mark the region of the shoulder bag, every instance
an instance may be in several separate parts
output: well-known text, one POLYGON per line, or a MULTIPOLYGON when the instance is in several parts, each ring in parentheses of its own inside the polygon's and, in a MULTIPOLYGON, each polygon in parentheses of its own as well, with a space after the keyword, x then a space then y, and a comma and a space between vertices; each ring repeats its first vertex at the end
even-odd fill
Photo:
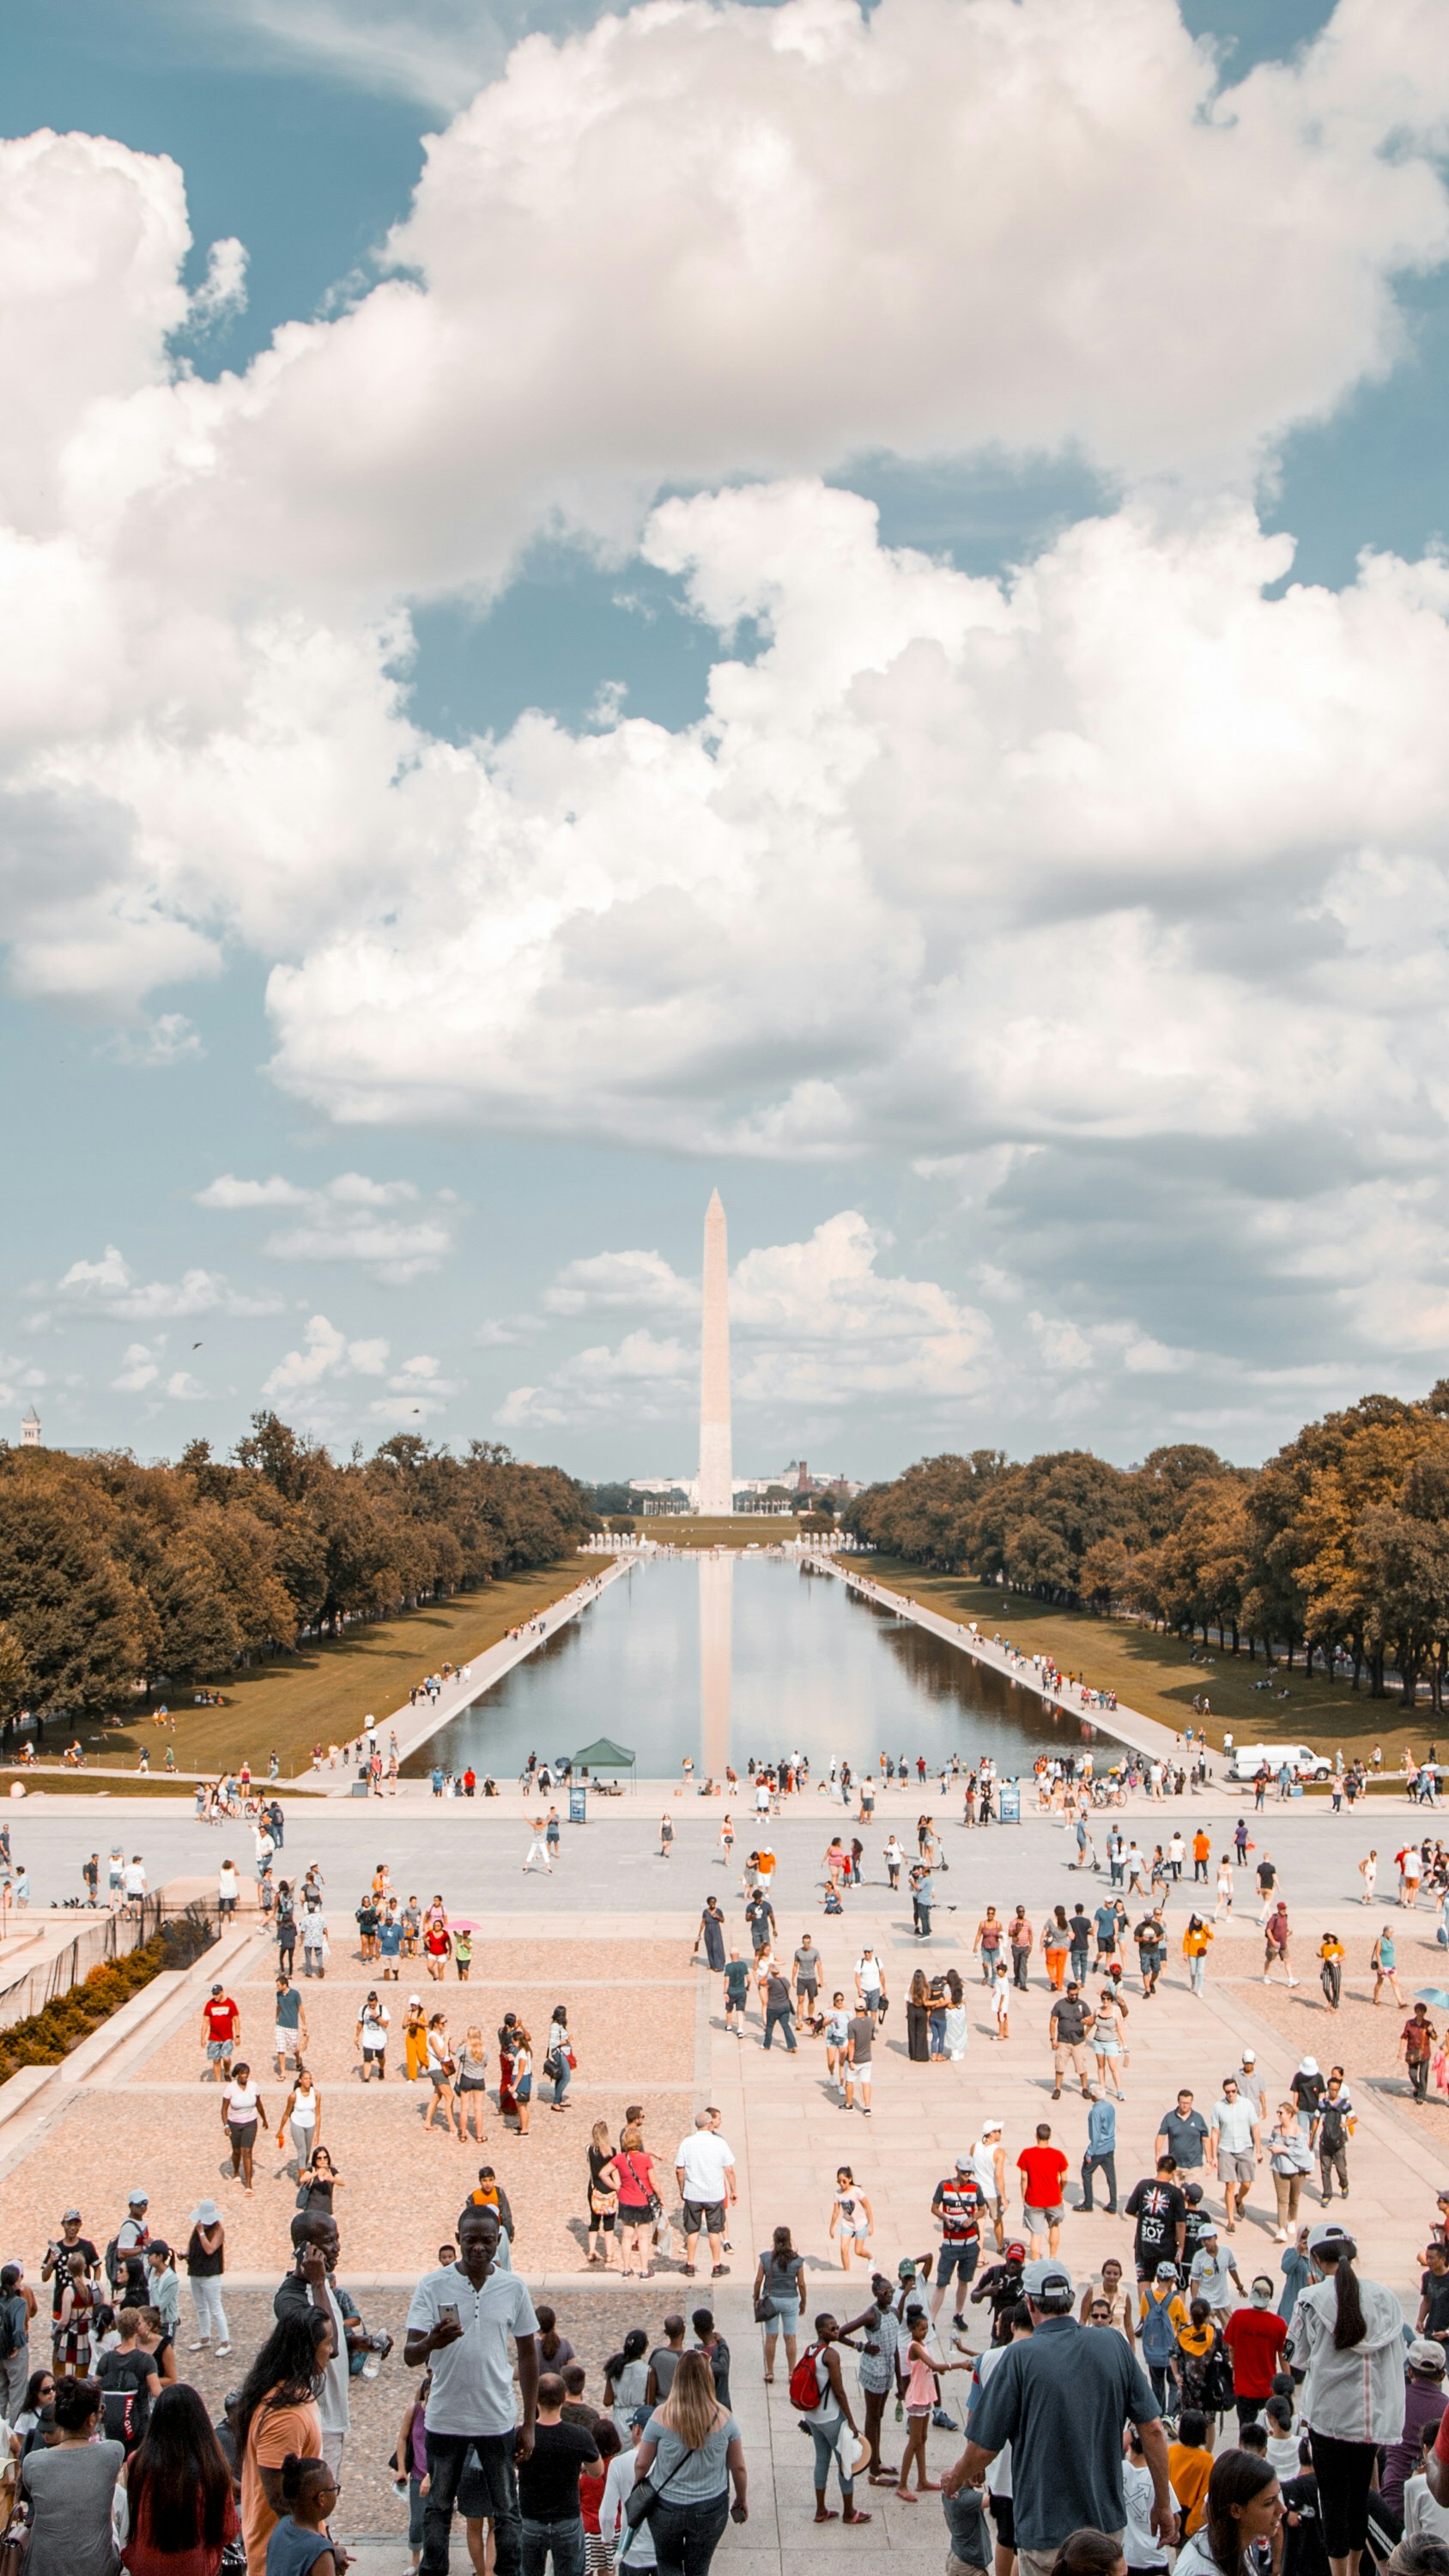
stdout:
POLYGON ((638 2481, 624 2501, 623 2518, 630 2532, 636 2531, 648 2521, 669 2484, 694 2454, 686 2448, 670 2473, 656 2489, 647 2476, 638 2481))

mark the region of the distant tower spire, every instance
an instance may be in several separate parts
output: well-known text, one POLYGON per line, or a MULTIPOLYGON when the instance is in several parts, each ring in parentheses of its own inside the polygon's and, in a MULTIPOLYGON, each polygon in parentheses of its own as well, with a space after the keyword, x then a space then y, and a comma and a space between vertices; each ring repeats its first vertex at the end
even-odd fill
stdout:
POLYGON ((704 1229, 704 1249, 699 1482, 698 1511, 704 1516, 728 1516, 732 1511, 732 1468, 727 1236, 725 1214, 716 1188, 707 1208, 704 1229))
POLYGON ((38 1447, 42 1445, 42 1425, 33 1405, 28 1408, 21 1425, 21 1445, 27 1447, 38 1447))

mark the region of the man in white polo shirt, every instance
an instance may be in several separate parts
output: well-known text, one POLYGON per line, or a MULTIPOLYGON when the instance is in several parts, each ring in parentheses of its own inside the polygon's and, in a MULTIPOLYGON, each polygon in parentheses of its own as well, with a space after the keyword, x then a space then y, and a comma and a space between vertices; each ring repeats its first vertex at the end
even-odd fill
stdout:
POLYGON ((727 2141, 713 2129, 714 2114, 707 2110, 697 2113, 693 2133, 682 2140, 676 2154, 676 2178, 682 2199, 686 2274, 695 2275, 698 2240, 702 2232, 709 2237, 713 2258, 712 2278, 720 2278, 730 2268, 719 2260, 728 2204, 737 2198, 734 2154, 727 2141))
POLYGON ((497 2576, 520 2576, 522 2532, 515 2463, 532 2453, 538 2389, 537 2319, 521 2276, 498 2269, 499 2219, 493 2208, 468 2206, 458 2222, 459 2260, 421 2279, 409 2307, 404 2352, 407 2369, 431 2368, 431 2383, 424 2416, 429 2489, 425 2504, 422 2576, 448 2576, 450 2531, 461 2477, 479 2491, 461 2498, 464 2514, 493 2523, 497 2576), (516 2347, 522 2423, 516 2423, 509 2336, 516 2347))

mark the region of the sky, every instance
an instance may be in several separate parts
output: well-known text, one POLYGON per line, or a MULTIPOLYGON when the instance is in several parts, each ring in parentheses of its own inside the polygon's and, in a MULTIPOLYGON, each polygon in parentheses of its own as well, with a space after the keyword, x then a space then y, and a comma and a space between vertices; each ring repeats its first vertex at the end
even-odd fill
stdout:
POLYGON ((1449 45, 1439 0, 1020 0, 651 0, 621 13, 526 0, 57 0, 9 28, 0 161, 0 1051, 9 1108, 0 1285, 0 1437, 33 1405, 49 1442, 167 1456, 200 1435, 223 1453, 267 1405, 342 1451, 407 1429, 612 1477, 694 1471, 702 1215, 718 1185, 730 1225, 737 1474, 810 1465, 867 1479, 941 1448, 1086 1446, 1124 1463, 1174 1439, 1254 1462, 1327 1407, 1433 1383, 1449 1349, 1449 442, 1449 45))

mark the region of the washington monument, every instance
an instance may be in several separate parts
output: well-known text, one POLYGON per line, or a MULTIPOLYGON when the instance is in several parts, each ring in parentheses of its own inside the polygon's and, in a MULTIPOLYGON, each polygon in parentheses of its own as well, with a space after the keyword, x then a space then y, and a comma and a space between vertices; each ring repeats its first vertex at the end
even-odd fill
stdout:
POLYGON ((707 1208, 704 1229, 703 1301, 698 1511, 701 1516, 729 1516, 732 1511, 732 1478, 727 1243, 725 1214, 716 1188, 707 1208))

